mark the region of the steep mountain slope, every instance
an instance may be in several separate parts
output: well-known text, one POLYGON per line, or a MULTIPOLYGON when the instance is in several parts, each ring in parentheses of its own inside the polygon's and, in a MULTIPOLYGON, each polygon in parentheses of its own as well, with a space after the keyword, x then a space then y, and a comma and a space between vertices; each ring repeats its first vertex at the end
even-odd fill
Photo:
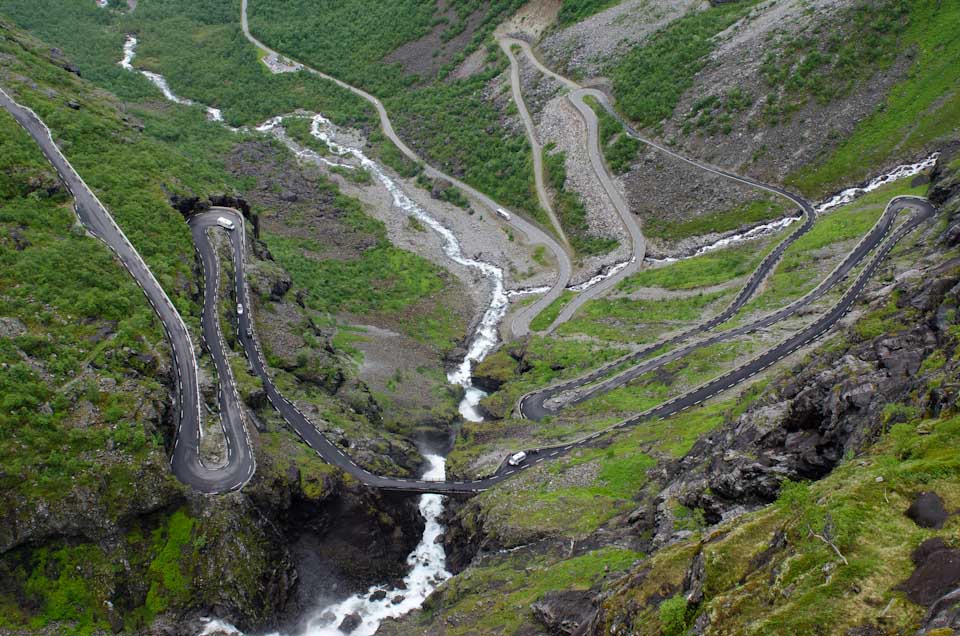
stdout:
MULTIPOLYGON (((768 181, 786 183, 816 197, 925 153, 956 132, 956 70, 959 60, 953 36, 960 22, 955 6, 939 2, 825 0, 821 2, 735 2, 731 3, 623 2, 574 25, 555 30, 542 40, 541 49, 553 66, 596 81, 612 93, 621 112, 647 132, 680 151, 768 181)), ((684 173, 681 179, 673 178, 679 166, 641 148, 623 179, 632 207, 646 222, 647 235, 664 240, 664 249, 689 249, 671 229, 697 216, 742 217, 742 204, 756 195, 718 187, 702 175, 684 173)))
MULTIPOLYGON (((273 414, 239 352, 231 355, 234 372, 258 430, 253 430, 258 472, 243 492, 215 498, 198 496, 171 477, 169 463, 175 418, 170 354, 151 308, 108 250, 76 224, 69 197, 29 136, 4 112, 0 122, 3 146, 0 215, 0 333, 2 408, 0 558, 0 633, 88 634, 105 631, 180 630, 198 616, 214 613, 245 626, 273 625, 301 614, 333 586, 343 591, 400 575, 423 526, 414 499, 365 491, 325 464, 297 440, 273 414)), ((183 214, 214 201, 244 207, 267 242, 250 235, 251 285, 257 293, 255 316, 267 319, 269 360, 288 394, 323 425, 347 435, 360 460, 376 470, 410 475, 419 469, 421 458, 412 436, 443 435, 455 413, 455 393, 446 390, 442 358, 471 318, 444 308, 468 307, 457 281, 428 261, 388 245, 383 226, 318 171, 298 165, 285 149, 259 135, 232 132, 207 120, 200 108, 172 108, 154 101, 123 102, 78 76, 84 67, 2 21, 0 85, 46 120, 63 152, 103 200, 170 293, 191 328, 198 330, 199 271, 183 214), (379 323, 385 307, 406 307, 410 316, 448 317, 447 329, 407 359, 418 367, 422 397, 393 403, 406 380, 371 392, 347 353, 361 357, 343 336, 339 317, 347 304, 353 317, 379 323), (356 287, 352 296, 313 298, 311 276, 280 267, 284 231, 294 238, 302 227, 327 229, 306 247, 328 277, 376 276, 379 287, 373 296, 356 287), (375 258, 403 264, 415 284, 387 284, 375 258)), ((201 390, 210 414, 204 449, 207 461, 218 462, 217 386, 208 356, 200 356, 201 390)), ((222 316, 228 325, 237 306, 224 293, 222 316)), ((232 273, 224 261, 222 282, 232 273)))
MULTIPOLYGON (((815 349, 797 355, 752 386, 734 395, 605 441, 559 465, 550 466, 467 503, 451 517, 447 540, 452 562, 461 571, 430 600, 422 612, 385 627, 386 634, 550 633, 555 634, 907 633, 920 627, 956 626, 955 588, 960 584, 955 567, 956 518, 946 515, 958 505, 956 446, 957 424, 957 345, 958 225, 960 164, 953 149, 938 164, 929 196, 943 206, 936 220, 899 246, 844 327, 815 349), (936 492, 923 498, 905 515, 920 492, 936 492)), ((548 440, 560 426, 552 421, 531 429, 548 440)), ((519 428, 509 421, 485 436, 509 435, 519 428)), ((479 430, 470 430, 473 444, 489 442, 479 430)), ((522 369, 530 360, 514 349, 522 369)))

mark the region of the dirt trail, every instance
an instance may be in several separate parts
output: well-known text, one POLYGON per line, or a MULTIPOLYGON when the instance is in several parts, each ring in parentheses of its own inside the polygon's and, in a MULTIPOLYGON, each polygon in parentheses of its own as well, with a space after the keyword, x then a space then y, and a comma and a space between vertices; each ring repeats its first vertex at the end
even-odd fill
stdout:
POLYGON ((538 199, 541 206, 546 211, 557 234, 568 247, 569 241, 553 208, 546 190, 542 156, 543 150, 538 140, 534 123, 522 95, 519 66, 518 62, 512 50, 513 41, 508 39, 500 39, 500 46, 509 59, 511 70, 511 85, 513 98, 525 127, 533 155, 535 182, 538 199))
MULTIPOLYGON (((520 337, 529 333, 529 326, 533 318, 560 296, 569 282, 572 274, 572 263, 565 249, 552 237, 540 228, 516 214, 511 214, 510 219, 505 221, 523 234, 531 244, 542 244, 552 253, 558 267, 558 277, 551 289, 536 302, 511 316, 508 327, 513 337, 520 337)), ((378 98, 367 92, 304 64, 302 69, 337 85, 359 96, 371 104, 377 112, 383 132, 405 156, 424 166, 424 174, 431 178, 445 179, 460 189, 471 199, 487 209, 493 214, 502 207, 491 198, 455 177, 444 173, 427 163, 406 144, 395 131, 386 109, 378 98)), ((241 0, 241 28, 247 40, 266 54, 291 59, 270 48, 258 40, 250 31, 247 13, 249 0, 241 0)))

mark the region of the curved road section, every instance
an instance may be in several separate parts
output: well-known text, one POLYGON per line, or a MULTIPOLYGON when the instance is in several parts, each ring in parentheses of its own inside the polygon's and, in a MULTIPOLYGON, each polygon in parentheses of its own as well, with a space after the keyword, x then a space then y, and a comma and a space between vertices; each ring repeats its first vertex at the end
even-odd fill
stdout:
POLYGON ((159 318, 171 347, 174 363, 178 420, 176 439, 171 464, 174 475, 203 493, 216 493, 239 489, 252 477, 254 469, 251 450, 240 419, 224 418, 223 423, 226 436, 232 443, 230 458, 223 467, 206 467, 199 456, 201 409, 196 356, 189 332, 182 318, 146 264, 103 205, 66 159, 54 141, 48 128, 32 110, 15 102, 4 90, 0 88, 0 103, 34 139, 47 159, 56 169, 61 179, 75 199, 75 208, 79 219, 89 232, 107 245, 140 287, 159 318))
MULTIPOLYGON (((30 110, 18 105, 0 88, 0 102, 35 139, 76 199, 77 216, 91 232, 110 246, 144 292, 160 318, 172 346, 180 416, 172 466, 177 477, 204 492, 223 492, 239 488, 251 477, 255 468, 242 412, 218 320, 218 294, 220 269, 216 251, 208 236, 220 216, 226 216, 238 228, 229 233, 235 270, 234 292, 237 303, 250 307, 244 268, 244 228, 242 216, 232 210, 218 209, 190 219, 191 230, 205 271, 205 295, 203 325, 204 340, 215 361, 222 385, 227 385, 220 393, 222 421, 229 442, 227 464, 221 468, 205 468, 199 458, 200 403, 194 350, 184 322, 143 261, 106 210, 59 151, 44 123, 30 110)), ((360 482, 371 487, 408 492, 470 493, 483 491, 524 470, 586 444, 608 431, 679 413, 758 374, 781 359, 824 335, 850 308, 888 252, 905 236, 934 215, 935 208, 923 199, 900 197, 887 206, 890 211, 909 205, 920 210, 877 247, 875 254, 843 296, 824 316, 789 339, 739 367, 661 405, 565 445, 528 450, 526 459, 514 466, 504 461, 492 475, 474 480, 436 482, 376 475, 357 465, 344 451, 328 440, 306 416, 276 389, 257 342, 249 310, 238 312, 237 335, 254 373, 261 379, 271 404, 296 432, 321 458, 356 477, 360 482)), ((889 225, 879 224, 855 252, 865 256, 888 233, 889 225)))
MULTIPOLYGON (((554 238, 532 223, 513 213, 507 222, 525 235, 531 244, 542 244, 548 248, 557 262, 558 276, 550 290, 534 303, 515 313, 510 320, 509 330, 515 338, 529 334, 531 320, 562 294, 572 275, 572 265, 568 253, 554 238)), ((304 70, 333 83, 359 96, 371 104, 377 112, 383 132, 407 158, 424 166, 424 172, 428 177, 443 179, 453 184, 493 214, 502 207, 491 198, 457 178, 442 172, 428 164, 397 136, 387 112, 381 101, 370 93, 297 61, 304 70)), ((241 0, 241 27, 248 41, 264 53, 293 59, 268 47, 257 39, 250 31, 247 16, 248 0, 241 0)))
POLYGON ((526 130, 528 141, 532 149, 536 192, 541 206, 547 213, 558 235, 565 244, 569 247, 569 241, 564 232, 561 224, 555 213, 546 190, 543 165, 543 149, 539 142, 533 120, 527 108, 522 93, 519 64, 511 48, 516 42, 510 39, 500 39, 500 47, 508 58, 511 66, 511 86, 513 99, 526 130))
MULTIPOLYGON (((881 243, 894 226, 894 221, 902 210, 916 206, 916 199, 899 197, 892 200, 874 226, 834 270, 812 290, 787 306, 744 325, 724 331, 642 362, 599 382, 605 374, 603 370, 598 370, 572 380, 526 394, 518 401, 518 410, 524 418, 539 420, 544 417, 557 414, 560 410, 622 386, 642 375, 683 357, 695 350, 722 342, 766 328, 797 314, 799 310, 822 297, 843 280, 881 243), (561 407, 550 402, 563 394, 568 394, 561 407)), ((631 355, 638 358, 664 346, 680 344, 695 335, 710 330, 731 318, 751 296, 764 275, 756 272, 733 303, 715 317, 671 338, 654 343, 631 355)))
MULTIPOLYGON (((934 215, 935 209, 923 199, 901 197, 891 202, 884 216, 887 222, 879 222, 850 258, 831 275, 830 280, 837 282, 876 247, 876 253, 841 299, 821 318, 797 334, 743 365, 672 400, 607 428, 564 445, 527 450, 527 458, 515 466, 504 461, 492 475, 480 479, 439 482, 375 475, 357 464, 276 388, 258 344, 249 309, 238 316, 237 335, 252 370, 261 380, 270 403, 304 442, 326 461, 350 474, 366 486, 403 492, 470 493, 480 492, 546 460, 560 456, 610 431, 654 419, 660 419, 687 410, 763 371, 781 359, 824 335, 849 309, 885 256, 900 239, 934 215), (908 206, 920 211, 885 239, 897 212, 908 206)), ((239 228, 230 233, 235 270, 235 298, 246 307, 250 296, 245 284, 243 217, 234 210, 216 209, 191 220, 205 272, 209 269, 217 276, 216 251, 210 242, 207 230, 222 216, 229 218, 239 228)))
MULTIPOLYGON (((789 200, 800 209, 806 221, 783 241, 758 267, 744 291, 753 292, 790 244, 811 228, 815 217, 815 210, 812 204, 802 197, 787 190, 727 171, 706 163, 683 156, 643 137, 622 118, 612 107, 605 94, 598 90, 584 87, 550 69, 540 60, 527 42, 511 38, 505 38, 500 45, 519 45, 529 59, 541 72, 566 86, 571 91, 567 97, 577 109, 586 123, 588 134, 588 153, 594 170, 631 237, 634 247, 634 255, 629 265, 616 275, 605 280, 576 297, 562 309, 549 329, 550 332, 571 318, 583 304, 612 287, 639 268, 645 255, 645 240, 638 222, 621 195, 608 171, 600 148, 598 119, 592 107, 583 100, 588 96, 597 100, 603 108, 618 120, 630 136, 655 149, 696 167, 731 180, 781 196, 789 200)), ((626 361, 622 359, 603 367, 600 371, 605 371, 626 361)), ((734 301, 740 302, 742 294, 734 301)), ((735 314, 736 308, 728 314, 735 314)), ((641 354, 650 351, 646 348, 641 354)), ((741 300, 746 301, 748 295, 741 300)))

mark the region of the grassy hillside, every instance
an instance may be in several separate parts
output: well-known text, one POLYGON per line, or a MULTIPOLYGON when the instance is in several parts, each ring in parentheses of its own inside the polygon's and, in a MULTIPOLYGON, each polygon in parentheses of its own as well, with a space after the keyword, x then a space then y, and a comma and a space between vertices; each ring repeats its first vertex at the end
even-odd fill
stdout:
POLYGON ((918 0, 910 3, 895 3, 903 11, 908 8, 901 19, 909 22, 901 31, 899 49, 912 55, 913 63, 906 79, 894 87, 885 101, 877 111, 859 124, 851 137, 844 140, 826 160, 812 165, 794 174, 788 181, 808 193, 816 194, 826 191, 845 181, 849 182, 867 176, 875 166, 896 161, 905 156, 910 156, 934 142, 957 134, 960 127, 960 44, 953 35, 960 27, 960 5, 934 0, 918 0))
MULTIPOLYGON (((252 0, 249 6, 251 28, 265 44, 339 78, 369 90, 383 100, 402 138, 424 155, 425 159, 489 194, 503 204, 525 212, 541 221, 546 219, 536 203, 530 149, 521 130, 506 127, 504 114, 489 98, 490 81, 507 68, 506 58, 486 39, 498 21, 523 4, 518 0, 497 0, 482 6, 472 2, 452 4, 460 17, 479 11, 481 16, 470 40, 440 72, 441 78, 471 51, 485 50, 485 60, 479 72, 457 80, 407 75, 398 64, 386 64, 383 58, 400 46, 428 33, 433 26, 446 24, 446 18, 436 14, 434 1, 408 0, 402 3, 382 3, 369 0, 344 0, 322 10, 307 1, 252 0)), ((448 27, 453 32, 464 26, 458 21, 448 27)), ((422 55, 433 55, 440 50, 427 48, 422 55)))

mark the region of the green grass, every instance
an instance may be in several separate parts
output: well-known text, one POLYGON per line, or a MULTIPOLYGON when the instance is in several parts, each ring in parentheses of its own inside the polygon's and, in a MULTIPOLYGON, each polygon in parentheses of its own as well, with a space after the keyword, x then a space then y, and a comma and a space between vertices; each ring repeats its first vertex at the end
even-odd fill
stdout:
POLYGON ((561 326, 557 332, 563 335, 583 334, 610 341, 645 341, 654 339, 654 334, 682 326, 686 323, 698 321, 729 300, 730 292, 716 292, 707 294, 700 294, 682 298, 671 298, 656 300, 633 300, 622 298, 609 299, 601 298, 592 300, 584 304, 570 321, 561 326))
MULTIPOLYGON (((909 179, 904 179, 872 192, 849 204, 820 217, 809 231, 789 246, 766 284, 766 289, 743 307, 738 315, 745 316, 757 310, 768 310, 780 306, 801 296, 814 288, 828 271, 822 271, 825 257, 822 251, 832 245, 849 241, 854 241, 865 235, 881 216, 887 204, 893 197, 904 194, 923 194, 927 186, 912 188, 909 179)), ((833 256, 830 264, 839 264, 846 253, 833 256)))
POLYGON ((715 6, 702 10, 693 11, 674 21, 620 58, 609 70, 618 107, 627 117, 643 126, 655 126, 671 116, 682 94, 692 86, 695 75, 702 69, 715 44, 713 37, 742 17, 755 4, 753 0, 715 6))
POLYGON ((653 216, 644 219, 644 233, 650 236, 674 241, 715 232, 720 233, 733 231, 746 226, 759 224, 799 213, 794 206, 779 198, 766 198, 748 202, 727 210, 713 212, 682 221, 670 221, 653 216))
POLYGON ((628 550, 605 547, 571 559, 566 559, 552 553, 531 558, 527 554, 498 558, 479 567, 472 567, 446 585, 441 592, 428 600, 420 619, 425 622, 435 614, 463 616, 467 620, 452 622, 444 628, 449 636, 467 636, 475 634, 509 634, 526 633, 538 626, 528 608, 546 592, 558 590, 586 590, 602 583, 609 574, 622 571, 643 557, 640 553, 628 550))
POLYGON ((622 0, 564 0, 557 18, 557 24, 563 28, 581 21, 607 8, 617 5, 622 0))
POLYGON ((957 134, 957 123, 960 117, 960 42, 953 35, 960 27, 960 5, 932 0, 917 0, 909 3, 909 24, 901 36, 901 49, 915 51, 915 61, 907 77, 893 88, 885 101, 876 111, 860 122, 854 132, 825 160, 796 172, 787 181, 807 193, 816 196, 846 183, 867 177, 882 164, 918 151, 934 141, 957 134))
POLYGON ((615 174, 623 174, 628 172, 636 158, 641 142, 626 134, 623 125, 605 109, 595 97, 587 96, 583 99, 596 113, 599 125, 599 142, 601 150, 608 165, 615 174))
POLYGON ((643 270, 624 279, 617 287, 618 291, 628 293, 647 287, 659 287, 671 290, 684 290, 715 285, 746 275, 754 270, 774 244, 784 237, 782 233, 772 239, 770 243, 759 249, 756 241, 725 249, 713 251, 703 255, 643 270))
POLYGON ((161 613, 167 609, 172 602, 185 600, 189 590, 191 573, 184 574, 181 564, 185 559, 184 551, 193 548, 192 533, 195 521, 181 510, 174 513, 165 527, 158 528, 153 535, 154 544, 157 550, 156 555, 148 569, 147 575, 150 585, 146 600, 146 609, 153 615, 161 613))
POLYGON ((731 341, 718 343, 694 350, 678 360, 667 363, 659 370, 647 373, 633 380, 627 385, 590 399, 576 406, 568 417, 617 413, 632 413, 641 412, 689 389, 720 375, 725 370, 731 368, 734 361, 760 348, 761 344, 749 338, 739 338, 731 341))
MULTIPOLYGON (((361 316, 369 314, 398 315, 443 290, 449 282, 449 274, 427 261, 409 252, 393 247, 384 239, 355 260, 322 259, 323 245, 311 239, 293 239, 277 235, 268 235, 266 239, 275 258, 291 275, 296 284, 307 291, 307 304, 313 309, 333 314, 344 312, 361 316)), ((438 310, 433 317, 424 319, 428 324, 410 325, 411 335, 423 335, 425 330, 441 334, 456 331, 449 321, 453 319, 449 312, 438 310)))
POLYGON ((576 295, 576 293, 568 290, 564 290, 561 295, 543 310, 531 321, 530 328, 534 331, 541 331, 546 329, 554 322, 561 311, 576 295))

